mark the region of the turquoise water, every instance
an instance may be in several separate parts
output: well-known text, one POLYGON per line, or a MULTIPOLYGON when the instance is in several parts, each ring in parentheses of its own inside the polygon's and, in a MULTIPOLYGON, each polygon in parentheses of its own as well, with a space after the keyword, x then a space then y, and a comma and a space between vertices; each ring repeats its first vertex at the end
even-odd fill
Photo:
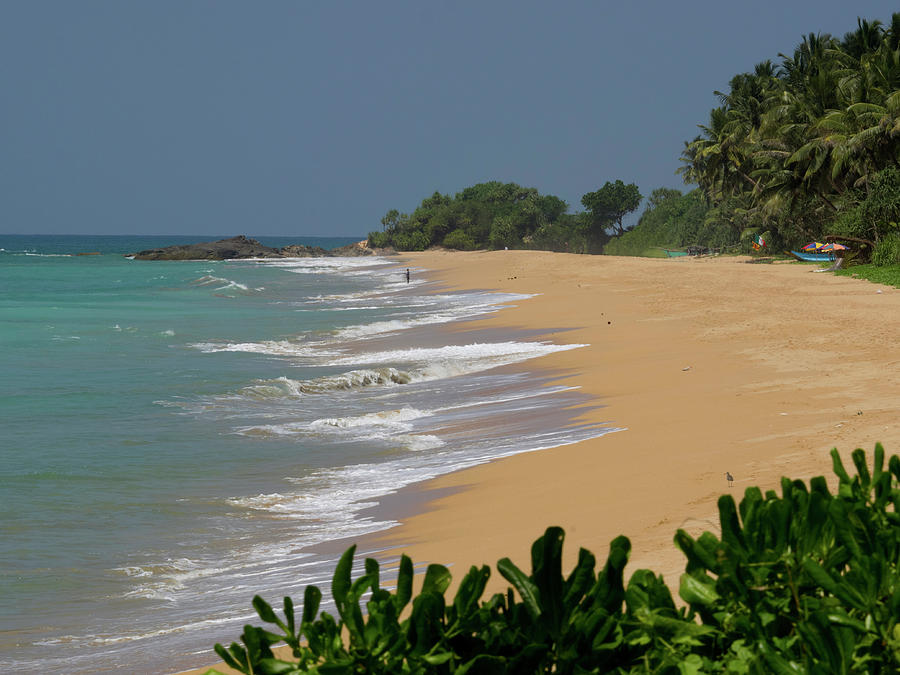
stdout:
MULTIPOLYGON (((126 672, 163 673, 209 662, 213 642, 234 640, 249 617, 252 594, 299 596, 307 583, 327 584, 334 559, 309 547, 390 527, 392 522, 371 509, 381 497, 420 480, 502 456, 574 442, 605 430, 571 424, 571 407, 585 403, 578 392, 546 383, 522 369, 502 369, 565 347, 547 342, 473 334, 455 337, 440 329, 451 322, 482 315, 526 297, 500 294, 440 292, 415 272, 411 284, 391 259, 349 258, 211 262, 146 262, 127 259, 122 253, 205 238, 35 237, 0 235, 0 526, 0 660, 21 672, 89 673, 125 667, 126 672)), ((270 246, 301 243, 332 248, 356 239, 259 239, 270 246)))

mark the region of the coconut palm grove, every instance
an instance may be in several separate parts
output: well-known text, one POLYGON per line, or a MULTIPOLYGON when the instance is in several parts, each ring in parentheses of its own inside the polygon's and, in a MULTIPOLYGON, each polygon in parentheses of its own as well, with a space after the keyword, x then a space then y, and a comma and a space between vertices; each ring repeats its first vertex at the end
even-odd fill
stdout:
POLYGON ((719 102, 706 121, 698 120, 699 135, 685 142, 677 171, 691 189, 685 193, 667 188, 652 189, 636 226, 623 225, 623 218, 638 209, 644 198, 638 186, 615 179, 581 198, 582 211, 571 212, 563 199, 512 183, 489 182, 471 186, 452 196, 435 192, 409 214, 391 210, 382 218, 382 230, 369 233, 369 245, 419 251, 434 245, 463 250, 478 248, 532 248, 567 252, 645 255, 654 248, 694 246, 719 250, 745 248, 759 236, 769 252, 778 252, 828 237, 848 243, 861 260, 883 265, 900 263, 900 83, 900 13, 894 13, 889 23, 859 18, 855 27, 844 35, 808 34, 795 46, 732 77, 728 91, 715 93, 719 102))

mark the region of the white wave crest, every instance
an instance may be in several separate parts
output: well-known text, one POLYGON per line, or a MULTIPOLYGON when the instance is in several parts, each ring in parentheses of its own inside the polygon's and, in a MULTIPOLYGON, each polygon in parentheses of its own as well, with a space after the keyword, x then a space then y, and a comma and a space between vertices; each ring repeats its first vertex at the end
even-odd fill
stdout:
POLYGON ((326 418, 319 419, 310 423, 310 427, 314 429, 325 429, 330 428, 347 429, 361 427, 390 427, 404 429, 412 428, 406 423, 414 420, 433 415, 435 412, 406 407, 398 410, 385 411, 350 417, 326 418))
POLYGON ((295 380, 284 376, 269 380, 263 380, 239 390, 241 395, 253 399, 298 398, 304 395, 326 393, 331 391, 346 390, 371 386, 380 386, 402 384, 407 384, 416 379, 414 373, 389 367, 387 368, 353 370, 339 375, 322 377, 304 381, 295 380))
POLYGON ((322 348, 323 342, 310 342, 304 343, 288 340, 275 340, 271 341, 238 343, 221 343, 211 342, 195 343, 190 346, 204 353, 229 352, 240 352, 255 353, 279 356, 304 357, 311 357, 315 356, 326 357, 342 353, 335 350, 327 350, 322 348))
POLYGON ((415 348, 374 352, 362 352, 333 358, 330 363, 338 365, 393 363, 408 363, 427 364, 421 370, 426 379, 439 379, 430 373, 438 374, 445 370, 458 374, 474 372, 503 365, 508 365, 558 352, 585 347, 587 344, 571 344, 563 345, 544 342, 500 342, 498 343, 472 343, 465 345, 450 345, 433 348, 415 348))
POLYGON ((226 291, 233 290, 243 293, 260 292, 264 290, 264 286, 252 289, 246 285, 226 278, 209 275, 205 275, 191 282, 192 286, 213 286, 215 291, 226 291))

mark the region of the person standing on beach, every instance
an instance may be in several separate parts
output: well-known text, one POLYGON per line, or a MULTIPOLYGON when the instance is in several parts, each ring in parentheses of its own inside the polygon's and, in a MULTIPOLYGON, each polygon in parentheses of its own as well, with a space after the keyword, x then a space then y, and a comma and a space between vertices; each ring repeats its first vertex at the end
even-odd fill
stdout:
POLYGON ((408 267, 406 270, 406 282, 409 283, 410 281, 410 271, 408 267))

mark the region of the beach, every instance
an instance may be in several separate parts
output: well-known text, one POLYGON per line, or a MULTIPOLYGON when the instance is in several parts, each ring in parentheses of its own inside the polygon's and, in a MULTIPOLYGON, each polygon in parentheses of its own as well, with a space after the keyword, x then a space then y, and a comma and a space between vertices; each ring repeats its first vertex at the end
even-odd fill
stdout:
MULTIPOLYGON (((536 339, 589 346, 554 353, 515 367, 542 371, 556 383, 578 388, 594 402, 578 411, 580 419, 621 430, 575 444, 519 455, 453 473, 406 489, 405 504, 416 504, 417 512, 400 517, 401 525, 369 538, 364 548, 383 548, 386 557, 404 552, 416 562, 448 564, 457 581, 471 565, 491 565, 504 556, 528 570, 530 545, 550 525, 563 526, 567 535, 565 554, 570 567, 580 546, 595 552, 602 566, 610 539, 624 533, 634 546, 626 575, 649 567, 676 589, 685 561, 671 540, 679 527, 695 535, 705 530, 717 531, 717 498, 726 492, 739 500, 748 486, 779 490, 781 476, 802 479, 824 474, 834 486, 829 451, 836 446, 849 466, 849 454, 858 446, 870 453, 879 441, 890 455, 900 450, 900 376, 900 290, 855 279, 812 272, 819 266, 798 264, 748 264, 744 257, 654 259, 587 256, 531 251, 457 252, 431 251, 404 255, 401 263, 451 289, 487 289, 534 296, 487 318, 450 326, 455 332, 479 328, 530 332, 536 339), (726 483, 726 471, 735 477, 733 488, 726 483)), ((508 584, 494 570, 488 591, 504 590, 508 584)))
MULTIPOLYGON (((748 258, 714 257, 672 259, 623 258, 520 251, 463 254, 429 252, 409 256, 410 261, 452 286, 509 290, 537 296, 480 323, 545 330, 553 341, 587 343, 589 347, 542 357, 538 367, 554 371, 563 382, 583 388, 600 406, 584 412, 586 418, 626 430, 570 446, 518 456, 436 479, 428 487, 452 490, 387 534, 416 561, 450 562, 460 571, 507 556, 527 569, 531 542, 550 524, 566 529, 568 560, 574 561, 579 546, 605 557, 608 542, 623 533, 634 545, 629 569, 650 568, 676 587, 685 559, 671 542, 678 527, 694 534, 717 529, 717 497, 728 492, 739 500, 745 488, 778 489, 781 478, 833 477, 829 451, 836 446, 849 466, 849 454, 858 446, 869 452, 881 441, 889 454, 900 449, 898 336, 900 332, 900 291, 854 279, 811 272, 819 266, 794 264, 746 265, 748 258), (724 472, 736 477, 729 489, 724 472)), ((506 582, 494 574, 495 589, 506 582)))

